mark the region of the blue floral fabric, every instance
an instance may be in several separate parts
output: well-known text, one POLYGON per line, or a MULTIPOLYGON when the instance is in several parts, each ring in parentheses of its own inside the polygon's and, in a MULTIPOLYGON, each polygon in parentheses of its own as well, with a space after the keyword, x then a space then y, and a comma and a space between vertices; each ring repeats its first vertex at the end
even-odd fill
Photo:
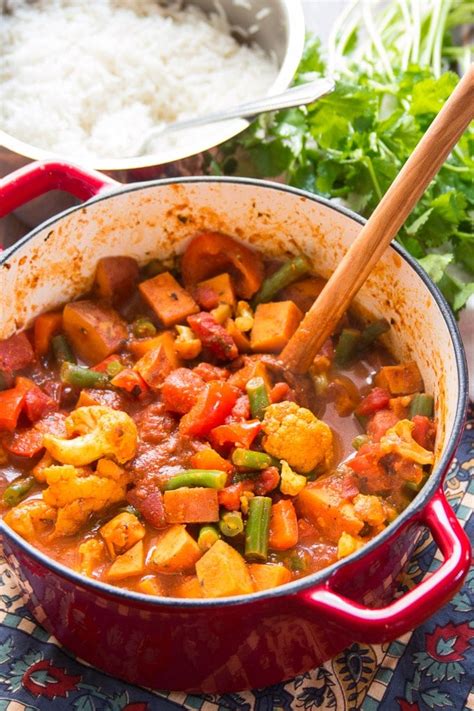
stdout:
MULTIPOLYGON (((170 711, 178 709, 193 711, 294 711, 334 710, 339 711, 428 711, 435 710, 466 711, 474 708, 472 684, 474 677, 474 570, 468 577, 462 589, 451 602, 419 628, 392 643, 381 645, 354 644, 326 664, 286 683, 267 688, 220 696, 199 696, 180 693, 153 692, 118 681, 78 661, 32 619, 24 607, 15 579, 5 563, 0 562, 0 711, 170 711)), ((472 540, 474 532, 474 520, 471 515, 474 505, 474 414, 471 410, 462 442, 446 482, 447 497, 472 540)), ((427 534, 421 541, 400 582, 402 592, 418 583, 429 570, 433 570, 441 563, 434 544, 427 534)))

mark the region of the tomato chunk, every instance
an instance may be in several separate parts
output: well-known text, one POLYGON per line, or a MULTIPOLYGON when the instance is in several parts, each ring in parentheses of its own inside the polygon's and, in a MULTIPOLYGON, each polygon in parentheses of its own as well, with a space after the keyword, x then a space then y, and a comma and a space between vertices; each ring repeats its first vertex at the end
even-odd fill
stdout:
POLYGON ((372 438, 374 442, 379 442, 381 438, 386 432, 389 429, 395 425, 399 420, 396 414, 390 409, 381 409, 375 413, 368 423, 367 428, 367 434, 372 438))
POLYGON ((238 357, 239 353, 236 345, 233 339, 223 326, 218 323, 210 313, 204 311, 197 314, 193 314, 187 318, 188 323, 194 332, 201 341, 203 346, 209 350, 214 356, 220 360, 232 360, 238 357))
POLYGON ((200 393, 205 386, 204 380, 197 374, 191 370, 186 368, 178 368, 168 375, 163 384, 161 392, 166 409, 175 412, 183 414, 187 413, 193 407, 200 393))
POLYGON ((238 482, 218 491, 218 503, 228 510, 235 511, 239 509, 241 504, 240 499, 244 490, 242 482, 238 482))
POLYGON ((196 402, 188 413, 184 415, 180 422, 180 429, 181 433, 186 435, 205 436, 213 429, 224 422, 234 406, 239 394, 237 389, 225 382, 219 381, 210 381, 201 392, 196 402))
POLYGON ((8 371, 17 371, 22 369, 34 361, 35 357, 33 349, 29 340, 25 333, 23 332, 14 335, 0 342, 0 369, 8 371))
POLYGON ((386 390, 379 387, 375 387, 360 403, 356 409, 356 413, 363 416, 369 416, 382 409, 388 408, 390 399, 390 393, 386 390))
POLYGON ((434 421, 425 416, 417 415, 411 418, 415 425, 412 432, 413 439, 421 446, 433 452, 434 449, 436 433, 436 425, 434 421))

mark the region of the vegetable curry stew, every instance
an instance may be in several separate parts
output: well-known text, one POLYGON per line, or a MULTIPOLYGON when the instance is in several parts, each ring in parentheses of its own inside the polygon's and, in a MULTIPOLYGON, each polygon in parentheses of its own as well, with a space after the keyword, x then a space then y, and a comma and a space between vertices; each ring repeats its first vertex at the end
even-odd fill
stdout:
POLYGON ((0 342, 0 475, 3 517, 10 527, 40 550, 86 576, 142 593, 178 597, 223 597, 270 589, 314 572, 354 552, 385 528, 409 503, 423 485, 433 463, 435 431, 432 396, 426 394, 416 362, 396 363, 378 340, 390 327, 385 320, 364 324, 348 313, 303 377, 287 371, 277 357, 324 285, 303 255, 272 262, 226 235, 204 232, 193 237, 180 261, 168 266, 153 260, 141 268, 134 259, 116 255, 98 261, 92 292, 56 311, 40 314, 29 329, 0 342))

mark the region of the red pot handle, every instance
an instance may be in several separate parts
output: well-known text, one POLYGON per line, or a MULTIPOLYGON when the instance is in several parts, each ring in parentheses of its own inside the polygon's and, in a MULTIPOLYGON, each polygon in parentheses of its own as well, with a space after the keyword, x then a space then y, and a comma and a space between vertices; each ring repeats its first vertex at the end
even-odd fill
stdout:
POLYGON ((31 200, 51 190, 60 190, 70 193, 81 200, 86 200, 105 190, 120 186, 120 183, 97 171, 86 169, 61 161, 42 161, 28 164, 0 180, 0 217, 4 217, 12 211, 31 200))
POLYGON ((330 581, 320 588, 311 590, 299 595, 300 600, 314 608, 353 636, 354 640, 362 640, 368 643, 379 643, 393 639, 417 627, 448 601, 456 593, 469 569, 471 558, 471 552, 469 540, 448 503, 443 492, 439 490, 421 513, 420 519, 430 530, 434 540, 442 552, 444 560, 439 568, 406 594, 387 606, 376 609, 371 609, 349 599, 332 590, 330 581))

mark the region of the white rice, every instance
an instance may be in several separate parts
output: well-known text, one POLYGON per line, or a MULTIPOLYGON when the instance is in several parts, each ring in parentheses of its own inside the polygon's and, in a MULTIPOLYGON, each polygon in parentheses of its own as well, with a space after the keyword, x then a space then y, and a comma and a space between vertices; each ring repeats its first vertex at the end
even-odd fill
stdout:
POLYGON ((132 154, 138 139, 154 126, 210 112, 264 95, 276 77, 277 65, 257 46, 242 46, 232 37, 226 20, 218 13, 207 16, 191 5, 179 11, 177 4, 164 8, 152 0, 7 0, 8 13, 0 16, 0 126, 3 131, 37 147, 80 160, 92 161, 96 158, 120 158, 132 154))

